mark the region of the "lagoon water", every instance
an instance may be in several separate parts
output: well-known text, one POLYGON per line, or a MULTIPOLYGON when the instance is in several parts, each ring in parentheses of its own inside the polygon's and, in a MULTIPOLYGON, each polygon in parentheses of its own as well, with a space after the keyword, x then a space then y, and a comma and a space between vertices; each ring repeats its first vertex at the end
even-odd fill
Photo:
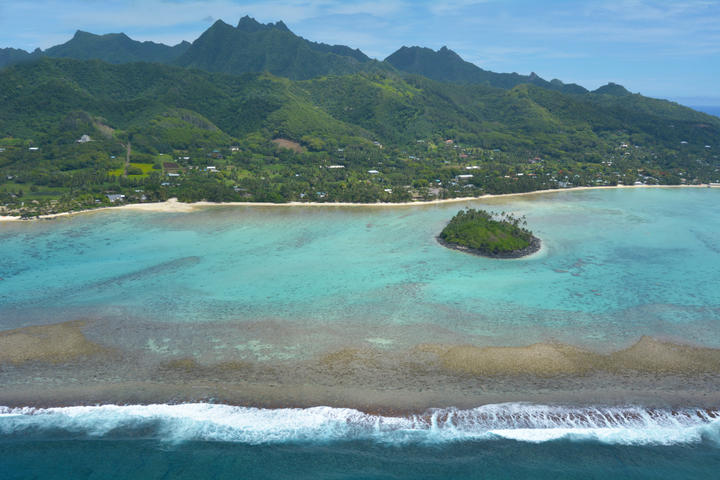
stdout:
MULTIPOLYGON (((383 338, 377 328, 426 325, 489 345, 526 345, 535 341, 552 340, 598 347, 626 346, 646 334, 720 347, 720 289, 716 288, 720 266, 720 191, 712 189, 628 189, 572 192, 435 206, 386 208, 368 207, 212 207, 189 213, 102 212, 43 222, 1 225, 3 254, 0 258, 0 323, 2 329, 81 318, 129 318, 196 325, 206 322, 253 322, 269 320, 309 326, 359 324, 383 338), (476 257, 443 248, 434 239, 450 216, 466 205, 527 215, 530 227, 543 241, 542 252, 525 259, 501 261, 476 257)), ((385 342, 402 342, 403 338, 387 338, 385 342)), ((319 326, 313 333, 322 336, 319 326)))
MULTIPOLYGON (((188 213, 105 211, 48 221, 0 224, 0 330, 81 320, 83 336, 124 361, 57 363, 43 371, 42 363, 8 364, 0 372, 0 396, 31 384, 54 388, 100 376, 136 381, 149 374, 208 376, 212 365, 251 365, 254 372, 307 366, 290 374, 318 378, 320 365, 362 390, 365 381, 389 390, 414 382, 412 376, 396 375, 382 383, 384 365, 423 345, 523 346, 539 342, 567 344, 600 354, 627 348, 644 336, 699 347, 720 347, 720 189, 684 189, 585 190, 416 207, 207 207, 188 213), (543 242, 542 251, 528 258, 502 261, 477 257, 444 248, 434 238, 457 209, 467 206, 527 215, 529 227, 543 242), (364 370, 351 363, 361 359, 364 370)), ((450 422, 445 436, 425 436, 425 426, 409 427, 411 441, 398 441, 396 430, 367 435, 343 428, 358 421, 340 408, 323 413, 324 427, 331 417, 331 428, 309 429, 301 439, 269 428, 278 422, 295 432, 309 411, 297 409, 279 421, 270 410, 246 420, 247 411, 220 412, 197 423, 196 412, 179 416, 164 411, 129 415, 109 428, 102 427, 119 413, 102 410, 71 412, 7 410, 0 414, 0 471, 10 472, 8 478, 68 478, 68 470, 52 469, 52 459, 67 458, 77 478, 129 478, 129 468, 145 468, 149 477, 241 474, 256 478, 451 478, 485 476, 496 479, 530 475, 539 478, 704 478, 719 467, 717 412, 709 405, 688 405, 690 424, 674 417, 677 405, 644 419, 644 409, 604 412, 619 424, 579 424, 570 422, 588 413, 551 414, 552 406, 542 407, 539 416, 556 422, 519 426, 473 421, 475 436, 457 435, 458 425, 450 422), (179 422, 192 433, 177 436, 179 422)), ((527 420, 527 406, 494 407, 527 420)), ((463 392, 474 380, 461 377, 463 392)), ((452 394, 441 406, 452 407, 452 394)), ((401 422, 402 416, 380 422, 401 422)))

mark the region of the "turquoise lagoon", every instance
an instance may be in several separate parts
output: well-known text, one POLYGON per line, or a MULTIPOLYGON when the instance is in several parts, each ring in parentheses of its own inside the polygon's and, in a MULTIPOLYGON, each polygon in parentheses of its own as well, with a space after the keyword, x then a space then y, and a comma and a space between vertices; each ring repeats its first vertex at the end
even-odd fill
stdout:
POLYGON ((23 408, 0 407, 0 476, 7 478, 322 478, 347 479, 545 478, 714 479, 720 466, 720 411, 717 404, 717 375, 703 371, 680 376, 622 372, 617 376, 487 378, 458 375, 428 364, 413 346, 422 343, 513 345, 558 341, 606 352, 629 346, 644 336, 720 348, 720 190, 687 188, 571 191, 428 206, 390 207, 207 207, 188 213, 104 211, 47 221, 0 224, 0 330, 82 319, 85 337, 109 348, 107 355, 58 363, 3 364, 0 373, 0 398, 23 408), (434 239, 446 221, 465 205, 525 215, 544 247, 537 255, 517 260, 491 260, 443 248, 434 239), (388 417, 372 413, 373 405, 391 406, 388 417), (235 389, 217 404, 214 393, 235 389))
MULTIPOLYGON (((559 341, 600 350, 626 347, 645 335, 720 348, 720 189, 679 189, 631 189, 575 191, 424 206, 390 207, 236 207, 222 206, 202 208, 190 213, 105 211, 46 221, 1 224, 0 233, 3 251, 0 261, 0 329, 84 318, 126 325, 251 325, 242 339, 232 338, 234 352, 258 356, 258 344, 264 355, 294 355, 307 340, 318 348, 351 343, 369 344, 380 348, 436 341, 485 345, 524 345, 541 341, 559 341), (487 259, 445 249, 434 238, 457 209, 467 206, 526 215, 531 229, 543 240, 542 251, 528 258, 513 260, 487 259)), ((146 348, 177 353, 172 336, 143 332, 146 348)), ((225 339, 213 338, 207 348, 222 350, 225 339)), ((194 348, 204 350, 199 339, 194 348)), ((133 342, 129 333, 122 341, 133 342)))

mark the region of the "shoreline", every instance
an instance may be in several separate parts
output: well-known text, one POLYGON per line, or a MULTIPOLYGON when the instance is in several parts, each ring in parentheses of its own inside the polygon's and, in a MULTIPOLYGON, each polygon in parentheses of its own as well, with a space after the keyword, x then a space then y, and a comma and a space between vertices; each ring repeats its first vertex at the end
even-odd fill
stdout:
POLYGON ((483 392, 452 392, 452 401, 446 394, 408 389, 385 390, 371 389, 362 386, 294 385, 263 384, 246 382, 229 384, 212 381, 200 381, 189 383, 168 383, 149 380, 100 383, 64 387, 35 385, 17 386, 10 392, 0 392, 0 407, 15 408, 42 408, 84 407, 104 405, 175 405, 201 403, 273 410, 280 409, 304 409, 318 407, 341 409, 353 409, 371 415, 406 417, 424 414, 433 409, 450 409, 469 410, 487 405, 518 404, 553 406, 581 409, 588 408, 612 408, 633 407, 674 410, 693 408, 705 410, 720 410, 720 391, 708 389, 687 391, 679 386, 671 390, 638 389, 628 385, 612 389, 604 382, 589 389, 587 384, 576 390, 561 390, 543 389, 534 391, 509 389, 505 391, 495 390, 483 392))
POLYGON ((282 203, 260 202, 212 202, 204 201, 189 203, 179 202, 175 197, 164 202, 127 204, 75 211, 63 212, 24 219, 18 216, 0 215, 0 222, 20 222, 38 220, 49 220, 81 214, 112 210, 123 211, 137 211, 175 213, 189 213, 201 208, 218 206, 273 207, 369 207, 373 208, 402 207, 418 207, 475 201, 528 196, 576 191, 618 189, 635 189, 656 188, 667 189, 690 188, 719 188, 706 184, 697 185, 620 185, 616 186, 576 187, 560 189, 548 189, 529 192, 500 194, 488 194, 476 197, 462 197, 412 202, 388 202, 366 203, 344 202, 290 202, 282 203))

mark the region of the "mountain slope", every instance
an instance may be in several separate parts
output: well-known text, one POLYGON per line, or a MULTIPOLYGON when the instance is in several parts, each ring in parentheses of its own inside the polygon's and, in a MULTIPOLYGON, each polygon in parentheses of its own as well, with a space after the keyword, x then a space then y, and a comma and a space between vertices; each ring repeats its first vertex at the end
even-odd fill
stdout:
MULTIPOLYGON (((97 61, 82 61, 46 58, 33 63, 16 65, 0 71, 0 137, 30 138, 52 143, 57 141, 53 127, 71 112, 82 111, 93 117, 101 117, 114 129, 143 134, 148 128, 148 122, 161 116, 186 120, 194 115, 208 122, 194 122, 198 128, 212 131, 216 126, 228 140, 262 130, 298 139, 316 129, 318 133, 329 136, 357 135, 358 129, 333 118, 310 103, 307 93, 286 79, 259 74, 235 76, 188 70, 158 64, 138 63, 122 65, 112 65, 97 61), (178 117, 178 111, 186 112, 178 117)), ((171 142, 155 145, 150 141, 147 146, 151 148, 185 148, 171 142)), ((171 127, 172 121, 157 122, 171 127)))
POLYGON ((640 182, 672 184, 717 181, 718 160, 713 149, 720 145, 720 119, 672 103, 633 95, 587 94, 571 95, 524 83, 509 89, 479 84, 453 84, 434 81, 422 76, 377 71, 296 81, 267 74, 226 75, 153 63, 113 64, 46 57, 0 69, 0 207, 25 216, 108 204, 106 193, 121 193, 134 201, 161 200, 175 195, 182 200, 329 201, 406 201, 414 195, 425 199, 518 192, 575 185, 608 185, 640 182), (169 173, 164 163, 171 159, 178 162, 169 173), (125 160, 128 144, 132 147, 130 163, 125 160))
POLYGON ((644 143, 677 150, 681 140, 702 146, 720 143, 720 119, 672 103, 633 95, 616 102, 615 97, 598 94, 570 95, 527 84, 505 89, 482 85, 453 85, 415 76, 404 78, 396 74, 380 72, 318 78, 299 82, 267 75, 249 74, 238 76, 210 73, 154 64, 109 65, 102 62, 44 59, 39 62, 16 65, 0 72, 0 137, 38 138, 50 131, 47 127, 73 111, 84 111, 94 117, 104 117, 112 128, 141 132, 146 121, 168 111, 193 111, 231 137, 238 138, 254 132, 302 141, 304 137, 324 138, 354 136, 376 139, 400 147, 413 144, 417 138, 455 138, 471 145, 509 150, 531 150, 561 158, 596 150, 614 148, 616 131, 638 136, 644 143))
POLYGON ((21 62, 26 61, 32 60, 38 57, 41 53, 39 50, 32 53, 26 51, 21 49, 9 48, 2 48, 0 51, 0 68, 4 67, 4 66, 21 62))
POLYGON ((209 71, 236 74, 267 71, 275 75, 293 79, 306 79, 329 74, 341 75, 353 73, 371 68, 383 68, 359 51, 342 46, 332 46, 308 41, 295 35, 281 22, 263 25, 248 17, 243 17, 236 28, 219 20, 198 38, 187 51, 175 63, 180 66, 201 69, 209 71))
POLYGON ((550 83, 533 73, 527 77, 516 73, 497 73, 484 70, 471 63, 464 60, 455 52, 443 46, 438 52, 428 48, 416 47, 402 47, 384 60, 399 70, 409 73, 421 75, 437 81, 466 84, 484 84, 501 88, 511 88, 517 85, 527 83, 566 93, 587 93, 586 89, 574 84, 565 84, 556 79, 550 83))
POLYGON ((148 41, 142 42, 133 40, 123 33, 98 35, 78 30, 71 40, 63 44, 52 47, 44 51, 44 55, 56 58, 71 58, 81 60, 88 60, 95 59, 116 64, 142 61, 147 62, 169 63, 184 53, 191 45, 187 42, 183 42, 173 47, 148 41))

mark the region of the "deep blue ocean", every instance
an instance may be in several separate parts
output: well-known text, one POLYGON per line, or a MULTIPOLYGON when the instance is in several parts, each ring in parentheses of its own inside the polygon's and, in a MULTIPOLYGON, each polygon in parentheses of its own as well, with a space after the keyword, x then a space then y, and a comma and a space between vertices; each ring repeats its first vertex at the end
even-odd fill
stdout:
POLYGON ((720 117, 720 106, 715 105, 713 106, 692 106, 693 109, 706 113, 720 117))
POLYGON ((716 412, 680 411, 643 413, 642 409, 569 409, 524 405, 498 405, 462 412, 443 411, 429 418, 406 418, 376 417, 345 409, 263 410, 203 404, 171 406, 101 407, 42 410, 7 411, 0 416, 0 478, 7 479, 160 479, 191 479, 243 478, 254 479, 414 479, 503 478, 568 479, 713 479, 720 470, 720 425, 716 412))
POLYGON ((720 452, 715 444, 663 447, 600 445, 590 442, 556 441, 538 445, 510 441, 468 442, 439 446, 413 446, 390 447, 367 442, 350 442, 327 444, 262 445, 258 446, 217 442, 193 442, 170 446, 151 440, 133 439, 98 441, 60 439, 53 440, 0 443, 0 476, 7 480, 36 478, 49 479, 225 479, 462 479, 662 479, 716 479, 720 468, 720 452))

